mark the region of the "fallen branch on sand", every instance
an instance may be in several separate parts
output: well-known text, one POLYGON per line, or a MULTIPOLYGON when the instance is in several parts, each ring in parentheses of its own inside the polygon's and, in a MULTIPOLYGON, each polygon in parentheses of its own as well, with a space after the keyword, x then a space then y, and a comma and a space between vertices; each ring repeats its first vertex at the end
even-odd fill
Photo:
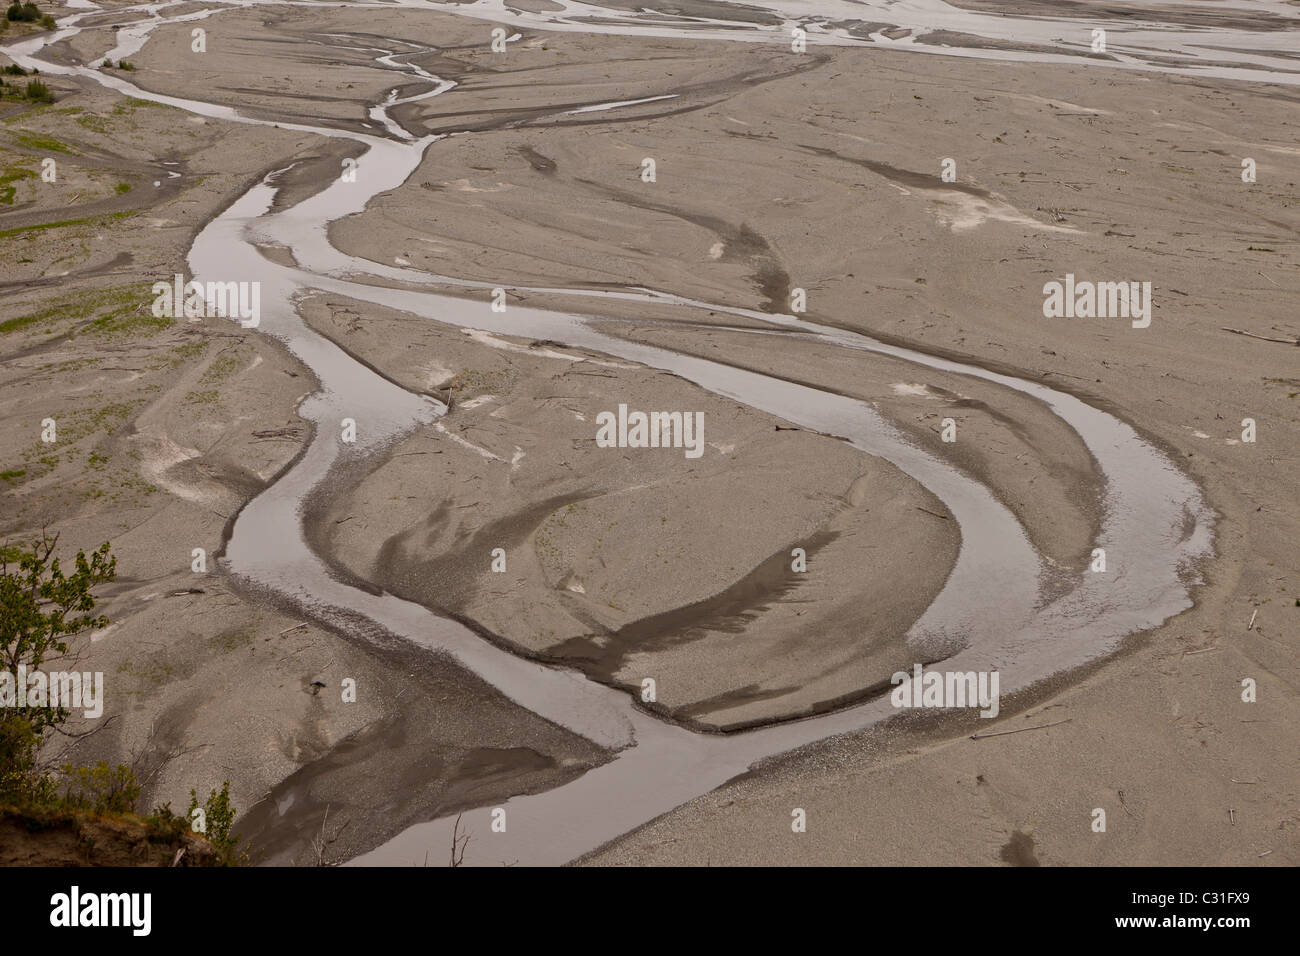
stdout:
POLYGON ((1071 722, 1073 718, 1066 718, 1066 719, 1049 724, 985 734, 974 734, 969 737, 973 740, 1012 734, 1051 727, 1066 723, 1071 722))
POLYGON ((1225 327, 1221 327, 1221 330, 1266 341, 1297 346, 1300 346, 1300 338, 1294 339, 1267 336, 1239 329, 1225 327))

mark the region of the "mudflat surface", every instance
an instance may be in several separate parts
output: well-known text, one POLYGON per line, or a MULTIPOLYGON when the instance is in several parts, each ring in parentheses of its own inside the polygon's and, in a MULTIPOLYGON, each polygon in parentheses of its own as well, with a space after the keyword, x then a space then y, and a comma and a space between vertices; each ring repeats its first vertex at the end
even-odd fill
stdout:
MULTIPOLYGON (((509 304, 586 316, 602 333, 859 400, 934 458, 988 489, 1042 558, 1044 600, 1089 575, 1107 484, 1081 438, 1042 402, 982 379, 845 348, 768 324, 804 293, 803 319, 1053 386, 1127 421, 1201 487, 1217 522, 1191 610, 1129 639, 1117 655, 1005 699, 998 721, 916 715, 776 756, 582 858, 590 864, 1294 864, 1300 511, 1294 448, 1300 447, 1297 293, 1297 93, 1292 85, 1112 68, 1100 61, 1016 62, 1043 42, 952 31, 920 37, 981 55, 924 55, 884 43, 808 47, 690 36, 619 35, 522 26, 504 55, 489 51, 491 23, 443 10, 306 9, 266 3, 206 17, 207 53, 192 53, 188 20, 158 24, 121 76, 141 91, 236 108, 268 126, 197 114, 45 71, 54 104, 0 100, 0 253, 8 264, 0 292, 0 536, 55 530, 69 549, 112 541, 120 576, 101 604, 113 626, 79 639, 79 667, 109 674, 108 727, 71 751, 72 759, 137 762, 150 802, 179 804, 227 779, 256 860, 335 863, 385 843, 411 825, 563 786, 611 759, 612 752, 519 704, 464 664, 367 627, 326 626, 280 595, 226 573, 220 556, 233 519, 317 438, 301 404, 319 388, 311 367, 273 338, 222 319, 157 319, 149 287, 182 271, 194 236, 271 170, 284 170, 274 208, 290 210, 327 188, 363 147, 326 131, 386 136, 371 107, 428 88, 418 75, 376 61, 389 52, 456 86, 389 110, 410 135, 439 134, 408 179, 328 226, 328 241, 359 264, 410 272, 363 282, 436 290, 484 312, 497 286, 509 304), (1066 278, 1153 283, 1151 322, 1043 316, 1043 285, 1066 278), (700 303, 609 297, 648 289, 700 303), (1110 833, 1089 830, 1095 806, 1108 808, 1110 833), (808 832, 791 833, 790 808, 808 810, 808 832), (1050 725, 1045 729, 979 740, 969 734, 1050 725), (42 419, 60 423, 57 443, 40 441, 42 419), (1258 702, 1242 703, 1242 678, 1257 682, 1258 702), (57 182, 40 179, 43 158, 57 162, 57 182)), ((659 717, 703 732, 774 723, 879 694, 919 657, 905 639, 971 543, 927 486, 875 454, 639 363, 529 335, 461 329, 452 310, 422 315, 310 288, 295 304, 308 327, 402 388, 451 405, 355 470, 330 476, 304 513, 306 539, 338 574, 467 623, 485 642, 617 688, 632 702, 653 677, 659 717), (619 408, 703 413, 703 452, 597 447, 596 416, 619 408)), ((1134 13, 1180 27, 1294 35, 1281 13, 1008 3, 961 0, 968 11, 1113 23, 1134 13)), ((42 53, 60 64, 93 63, 140 14, 106 5, 82 32, 42 53)), ((660 12, 730 20, 736 33, 768 25, 771 13, 730 4, 689 4, 660 12)), ((301 250, 267 242, 266 258, 291 266, 301 250)), ((563 6, 540 0, 512 5, 545 18, 563 6)), ((610 4, 611 24, 636 11, 610 4)))

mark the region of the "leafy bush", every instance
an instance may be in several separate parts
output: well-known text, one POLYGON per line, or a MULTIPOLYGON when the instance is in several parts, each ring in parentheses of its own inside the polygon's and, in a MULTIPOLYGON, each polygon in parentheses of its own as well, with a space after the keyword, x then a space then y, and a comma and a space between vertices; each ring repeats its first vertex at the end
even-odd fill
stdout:
POLYGON ((15 0, 7 11, 6 20, 20 22, 39 22, 42 16, 36 4, 31 2, 20 4, 15 0))
MULTIPOLYGON (((58 538, 43 535, 28 548, 0 547, 0 668, 16 675, 21 664, 31 671, 39 668, 47 656, 58 657, 67 653, 66 637, 108 624, 106 617, 93 615, 95 601, 93 587, 115 579, 116 561, 107 542, 89 557, 82 550, 76 555, 74 572, 67 576, 54 553, 58 538)), ((0 798, 18 804, 33 800, 49 800, 51 785, 37 766, 37 752, 45 735, 65 722, 69 712, 63 707, 0 707, 0 798)))
POLYGON ((184 817, 173 812, 169 802, 156 806, 152 813, 145 817, 145 821, 150 830, 150 839, 156 842, 175 842, 184 834, 190 832, 189 822, 184 817))
POLYGON ((0 722, 0 804, 49 804, 57 798, 54 782, 37 769, 37 753, 42 735, 35 731, 29 719, 15 716, 0 722))
MULTIPOLYGON (((229 781, 226 779, 220 792, 212 790, 203 806, 205 821, 205 830, 203 834, 211 845, 217 850, 227 864, 234 865, 242 861, 242 854, 236 853, 236 846, 240 838, 231 834, 235 816, 235 812, 229 802, 229 781)), ((192 824, 195 817, 195 811, 200 807, 195 790, 191 790, 191 803, 187 812, 187 819, 192 824)))
POLYGON ((134 812, 141 790, 130 767, 123 765, 111 768, 106 761, 100 761, 92 767, 63 766, 65 792, 62 801, 63 806, 69 809, 89 811, 102 814, 118 814, 134 812))

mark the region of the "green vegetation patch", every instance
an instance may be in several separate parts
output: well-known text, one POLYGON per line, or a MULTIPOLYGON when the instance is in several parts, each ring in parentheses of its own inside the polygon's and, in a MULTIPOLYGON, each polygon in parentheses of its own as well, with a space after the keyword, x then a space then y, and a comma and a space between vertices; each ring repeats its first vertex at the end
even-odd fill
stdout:
POLYGON ((200 384, 219 384, 227 379, 242 366, 243 362, 238 355, 228 354, 221 354, 214 359, 199 380, 200 384))
POLYGON ((45 223, 5 230, 0 230, 0 238, 9 238, 20 235, 64 227, 86 225, 107 225, 120 220, 128 218, 136 214, 137 210, 129 210, 95 217, 89 217, 45 223))
MULTIPOLYGON (((124 324, 120 313, 138 308, 141 303, 150 301, 149 290, 142 284, 76 293, 60 297, 42 309, 0 323, 0 335, 60 320, 82 320, 102 313, 102 318, 107 319, 110 329, 115 323, 124 324)), ((153 323, 159 322, 150 313, 147 318, 153 323)))
POLYGON ((219 394, 217 390, 205 390, 203 391, 193 391, 186 394, 185 399, 186 404, 203 404, 207 405, 216 404, 219 400, 219 394))
POLYGON ((108 122, 104 117, 93 114, 82 115, 77 117, 76 122, 83 127, 97 133, 104 134, 108 134, 110 130, 108 122))
POLYGON ((10 167, 0 174, 0 204, 12 205, 16 192, 16 187, 13 183, 25 179, 37 177, 37 173, 31 169, 19 166, 10 167))
POLYGON ((175 324, 171 317, 156 317, 148 307, 153 299, 141 296, 133 299, 120 307, 108 311, 91 322, 84 330, 85 334, 108 336, 131 336, 139 334, 152 334, 168 328, 175 324))
POLYGON ((24 84, 14 81, 6 81, 0 76, 0 99, 23 101, 34 104, 49 104, 54 102, 54 96, 48 86, 38 79, 30 79, 24 84))
POLYGON ((14 134, 15 139, 20 145, 34 150, 59 152, 71 155, 78 155, 77 151, 72 147, 56 139, 24 130, 14 134))

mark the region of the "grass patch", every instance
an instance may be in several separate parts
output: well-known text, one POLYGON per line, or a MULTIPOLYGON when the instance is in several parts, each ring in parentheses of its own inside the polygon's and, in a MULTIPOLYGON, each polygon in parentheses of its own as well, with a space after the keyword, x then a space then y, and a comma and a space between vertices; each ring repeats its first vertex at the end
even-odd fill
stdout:
POLYGON ((29 79, 25 85, 15 81, 6 81, 0 77, 0 99, 23 101, 34 104, 49 104, 54 102, 54 97, 48 86, 38 79, 29 79))
POLYGON ((60 431, 59 440, 61 445, 66 444, 70 445, 92 434, 100 432, 112 434, 123 426, 138 407, 148 403, 143 399, 125 402, 109 402, 87 409, 64 415, 63 419, 59 421, 60 431))
POLYGON ((54 138, 28 132, 14 133, 16 141, 21 145, 35 150, 59 152, 71 155, 79 155, 75 149, 54 138))
POLYGON ((175 347, 172 351, 174 357, 159 364, 156 368, 179 368, 200 357, 205 353, 209 346, 209 341, 205 339, 184 343, 175 347))
POLYGON ((123 286, 61 297, 42 309, 0 323, 0 334, 22 330, 35 325, 48 323, 52 320, 76 320, 88 318, 104 310, 113 315, 124 310, 137 308, 142 301, 149 301, 141 286, 123 286))
POLYGON ((176 108, 169 105, 142 98, 128 97, 122 102, 114 106, 114 112, 125 111, 127 108, 132 110, 144 107, 158 109, 171 110, 176 108))
POLYGON ((136 214, 137 210, 131 210, 94 217, 89 217, 45 223, 25 227, 21 227, 5 230, 0 230, 0 239, 12 237, 28 233, 33 233, 52 229, 83 225, 107 225, 119 220, 127 218, 136 214))
POLYGON ((16 192, 16 187, 13 183, 20 180, 37 177, 37 173, 33 170, 27 168, 15 166, 7 169, 0 175, 0 204, 12 205, 16 192))
POLYGON ((175 320, 165 317, 156 317, 149 313, 140 314, 132 309, 122 309, 105 315, 90 323, 86 330, 89 334, 104 335, 133 335, 139 333, 149 333, 161 331, 171 326, 175 320))
POLYGON ((223 354, 214 359, 199 380, 200 384, 219 384, 231 376, 242 364, 241 359, 236 355, 223 354))
POLYGON ((109 336, 151 334, 171 327, 175 321, 169 317, 156 317, 146 306, 152 301, 152 297, 133 287, 127 287, 117 296, 113 297, 112 307, 89 323, 84 330, 87 334, 109 336))
POLYGON ((205 643, 210 647, 227 651, 231 651, 246 647, 254 647, 256 635, 254 628, 246 627, 226 631, 208 638, 205 643))
POLYGON ((50 309, 38 313, 34 313, 0 322, 0 334, 5 334, 23 329, 52 316, 57 315, 60 310, 50 309))
POLYGON ((111 111, 111 115, 120 117, 131 116, 137 109, 148 108, 167 110, 177 109, 169 105, 150 100, 133 97, 128 97, 116 103, 111 111))

